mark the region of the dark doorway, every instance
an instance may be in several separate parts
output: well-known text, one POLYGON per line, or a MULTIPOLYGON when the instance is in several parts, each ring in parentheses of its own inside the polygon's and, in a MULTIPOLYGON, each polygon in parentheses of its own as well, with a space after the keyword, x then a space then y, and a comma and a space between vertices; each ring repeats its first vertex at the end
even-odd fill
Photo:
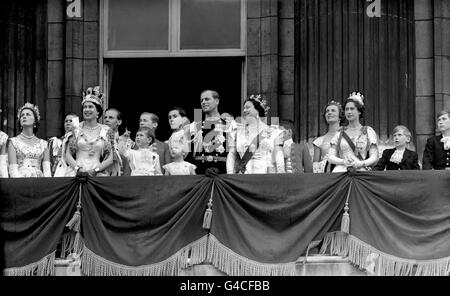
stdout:
POLYGON ((142 112, 146 111, 154 113, 159 116, 160 122, 156 134, 158 139, 162 141, 167 140, 171 133, 167 118, 169 107, 178 106, 186 110, 189 120, 193 121, 195 108, 200 109, 200 94, 202 90, 210 89, 216 90, 220 95, 219 113, 226 112, 239 117, 241 110, 241 98, 242 58, 231 57, 219 58, 160 58, 144 59, 140 58, 130 59, 120 59, 112 60, 113 70, 108 105, 121 111, 123 115, 123 123, 119 132, 122 133, 127 128, 131 131, 132 140, 138 127, 139 117, 142 112))

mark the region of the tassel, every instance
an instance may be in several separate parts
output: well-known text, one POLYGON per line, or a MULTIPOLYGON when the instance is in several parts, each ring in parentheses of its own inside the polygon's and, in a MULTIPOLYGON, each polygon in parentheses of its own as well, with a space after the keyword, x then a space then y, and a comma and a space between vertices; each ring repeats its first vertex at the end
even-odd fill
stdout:
POLYGON ((81 227, 80 228, 81 220, 81 216, 80 212, 81 206, 80 199, 77 205, 77 209, 70 221, 66 224, 66 227, 78 233, 79 232, 81 227))
POLYGON ((349 185, 349 187, 348 191, 344 208, 344 213, 341 222, 341 232, 348 233, 349 233, 350 219, 348 211, 349 211, 349 198, 352 187, 352 185, 353 179, 352 179, 349 185))
POLYGON ((209 230, 211 226, 212 214, 212 208, 211 210, 212 204, 212 200, 210 199, 208 203, 208 207, 205 212, 203 222, 203 229, 209 230))
POLYGON ((209 230, 211 226, 212 214, 212 209, 213 201, 212 201, 214 189, 214 182, 212 185, 211 191, 210 198, 208 202, 208 207, 205 212, 203 222, 203 229, 208 230, 209 230))
POLYGON ((344 209, 344 213, 341 222, 341 232, 348 233, 349 233, 350 218, 349 216, 348 209, 349 211, 348 203, 346 203, 344 209))

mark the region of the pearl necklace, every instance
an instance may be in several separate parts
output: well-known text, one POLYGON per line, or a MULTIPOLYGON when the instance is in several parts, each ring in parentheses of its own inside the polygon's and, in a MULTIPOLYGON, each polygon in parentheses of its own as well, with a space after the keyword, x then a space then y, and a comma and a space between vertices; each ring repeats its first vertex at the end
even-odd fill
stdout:
POLYGON ((25 138, 28 139, 32 139, 36 136, 34 134, 30 136, 25 135, 22 131, 22 133, 20 135, 25 138))
POLYGON ((94 127, 90 127, 85 125, 84 124, 83 129, 94 131, 92 130, 95 130, 101 126, 98 124, 94 127))

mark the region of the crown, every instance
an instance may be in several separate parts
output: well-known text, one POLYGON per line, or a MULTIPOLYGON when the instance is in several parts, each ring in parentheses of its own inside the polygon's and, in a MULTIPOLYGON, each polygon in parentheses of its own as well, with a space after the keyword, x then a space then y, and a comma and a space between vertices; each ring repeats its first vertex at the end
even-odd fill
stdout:
POLYGON ((18 120, 20 120, 20 116, 22 112, 24 109, 28 109, 33 110, 34 114, 37 116, 36 121, 36 122, 40 122, 40 115, 38 107, 28 102, 27 101, 18 111, 17 116, 18 120))
POLYGON ((83 100, 81 105, 82 105, 86 102, 91 102, 98 105, 102 106, 104 94, 100 92, 100 86, 95 86, 94 88, 90 87, 85 91, 87 92, 83 92, 83 100))
POLYGON ((349 99, 351 99, 358 102, 363 106, 364 106, 364 96, 359 92, 353 92, 349 95, 349 99))
POLYGON ((264 100, 260 94, 254 95, 253 93, 249 98, 256 101, 264 110, 265 115, 267 115, 267 114, 270 109, 271 108, 267 105, 267 101, 265 99, 264 100))

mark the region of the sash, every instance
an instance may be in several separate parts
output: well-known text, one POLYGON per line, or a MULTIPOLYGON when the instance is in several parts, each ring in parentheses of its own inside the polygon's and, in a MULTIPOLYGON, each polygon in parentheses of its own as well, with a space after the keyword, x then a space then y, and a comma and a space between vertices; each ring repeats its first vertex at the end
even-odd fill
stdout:
POLYGON ((256 144, 255 152, 259 147, 259 139, 264 130, 263 130, 255 137, 247 148, 242 157, 240 159, 240 155, 237 151, 236 153, 239 162, 236 166, 237 168, 237 172, 235 173, 245 173, 247 164, 253 156, 254 152, 250 152, 249 150, 251 146, 256 144))
MULTIPOLYGON (((340 143, 343 137, 346 141, 347 141, 350 147, 355 154, 358 158, 360 160, 364 160, 370 157, 368 152, 365 159, 360 155, 360 154, 356 152, 356 146, 345 131, 343 129, 338 140, 338 147, 340 147, 340 143)), ((361 129, 361 131, 363 135, 367 133, 367 127, 365 126, 364 125, 361 129)))

